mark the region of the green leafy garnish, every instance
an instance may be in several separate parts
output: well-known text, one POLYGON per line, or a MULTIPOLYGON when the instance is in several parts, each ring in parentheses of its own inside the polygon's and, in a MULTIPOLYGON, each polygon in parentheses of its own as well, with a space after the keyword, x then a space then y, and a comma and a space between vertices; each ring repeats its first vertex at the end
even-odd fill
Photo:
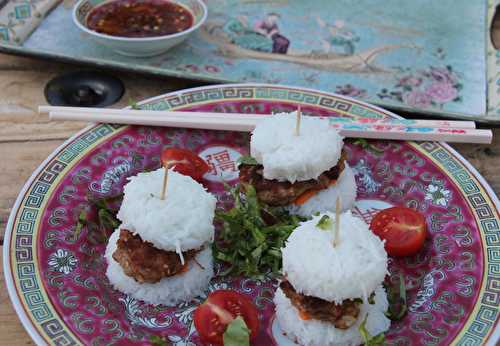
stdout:
POLYGON ((76 227, 75 228, 74 234, 73 236, 75 240, 78 239, 81 233, 81 232, 85 225, 87 221, 87 216, 86 212, 82 210, 79 215, 76 227))
POLYGON ((372 305, 375 304, 375 294, 374 292, 369 296, 368 301, 368 303, 372 305))
POLYGON ((360 325, 358 329, 363 339, 364 345, 367 346, 378 346, 383 345, 385 340, 385 336, 383 332, 375 336, 371 336, 366 328, 367 315, 365 318, 363 321, 360 325))
POLYGON ((139 106, 137 101, 133 101, 135 100, 129 98, 128 103, 128 105, 132 108, 130 109, 137 110, 141 110, 141 107, 139 106))
POLYGON ((243 155, 245 156, 241 156, 237 161, 237 166, 242 165, 240 164, 251 165, 259 165, 259 164, 256 160, 256 159, 248 155, 243 155))
POLYGON ((226 330, 223 335, 223 342, 224 346, 250 346, 250 331, 246 325, 245 322, 241 316, 236 317, 228 326, 226 330))
POLYGON ((384 283, 385 288, 386 288, 389 305, 388 311, 385 313, 388 318, 394 321, 400 320, 406 315, 407 311, 407 303, 406 290, 404 278, 400 272, 399 279, 399 285, 393 285, 384 283))
POLYGON ((281 250, 287 238, 303 219, 289 214, 282 208, 273 208, 259 202, 254 187, 246 184, 243 188, 239 186, 231 188, 227 186, 235 205, 228 211, 216 210, 216 220, 222 224, 218 239, 214 244, 214 258, 227 263, 228 267, 219 275, 243 275, 251 277, 261 277, 265 273, 270 272, 276 274, 281 270, 282 264, 281 250))
POLYGON ((87 230, 87 238, 90 242, 97 243, 102 243, 106 242, 109 236, 120 224, 120 223, 116 216, 117 212, 118 212, 117 203, 121 201, 123 194, 118 194, 120 195, 97 199, 90 197, 88 198, 90 206, 89 210, 82 210, 79 214, 76 226, 74 231, 71 235, 69 240, 75 241, 79 238, 82 231, 85 227, 87 230))
POLYGON ((354 145, 358 145, 365 149, 369 146, 369 144, 367 140, 363 138, 356 138, 353 143, 354 145))
POLYGON ((150 336, 149 340, 152 345, 155 346, 168 346, 169 344, 164 338, 157 335, 152 335, 154 336, 150 336))
POLYGON ((332 222, 331 218, 327 215, 326 214, 322 216, 316 225, 316 227, 317 227, 323 230, 330 230, 332 227, 332 222))

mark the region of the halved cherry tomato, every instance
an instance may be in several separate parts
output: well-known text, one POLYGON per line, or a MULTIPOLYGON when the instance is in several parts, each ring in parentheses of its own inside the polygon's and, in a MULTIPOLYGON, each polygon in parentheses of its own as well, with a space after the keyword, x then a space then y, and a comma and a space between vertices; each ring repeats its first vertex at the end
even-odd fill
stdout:
POLYGON ((385 248, 390 256, 407 256, 412 255, 419 251, 423 246, 427 235, 427 228, 424 216, 420 213, 412 209, 404 207, 392 207, 381 211, 375 215, 370 224, 370 229, 383 240, 386 240, 385 244, 385 248))
POLYGON ((202 180, 204 174, 209 171, 209 167, 207 163, 200 157, 191 151, 186 149, 176 148, 167 148, 162 152, 161 157, 162 164, 174 169, 177 172, 181 174, 190 176, 194 179, 200 181, 202 180))
POLYGON ((205 342, 217 345, 223 345, 223 335, 229 323, 239 315, 243 318, 247 327, 250 331, 250 339, 255 338, 258 332, 259 326, 258 314, 256 306, 245 296, 235 291, 229 290, 218 290, 209 294, 207 300, 196 309, 194 313, 194 325, 199 334, 201 339, 205 342))

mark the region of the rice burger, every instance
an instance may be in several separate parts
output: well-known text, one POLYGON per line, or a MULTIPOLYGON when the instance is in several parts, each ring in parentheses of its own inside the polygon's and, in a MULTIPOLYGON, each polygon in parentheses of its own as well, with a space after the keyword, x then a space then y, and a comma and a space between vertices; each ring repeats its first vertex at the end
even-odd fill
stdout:
POLYGON ((105 254, 108 264, 106 275, 115 288, 137 299, 154 304, 174 305, 189 300, 203 293, 213 275, 212 253, 210 244, 214 237, 213 219, 217 199, 190 177, 182 175, 170 169, 168 173, 168 179, 166 197, 162 200, 160 196, 165 170, 162 168, 152 172, 139 174, 130 178, 124 189, 124 198, 117 216, 122 223, 119 228, 111 235, 105 254))
POLYGON ((239 166, 239 175, 240 183, 252 185, 255 189, 259 200, 271 206, 288 206, 291 213, 307 217, 315 213, 335 210, 336 200, 340 198, 342 210, 349 210, 354 203, 356 196, 356 185, 353 172, 346 161, 346 154, 343 148, 343 138, 336 129, 331 128, 327 120, 316 117, 302 116, 299 134, 295 135, 296 123, 296 112, 278 114, 260 121, 252 133, 250 144, 251 159, 243 161, 239 166))
POLYGON ((346 345, 358 345, 362 343, 362 337, 358 329, 366 318, 366 328, 372 336, 386 331, 391 323, 384 313, 388 308, 388 302, 382 283, 387 272, 388 258, 382 241, 370 231, 363 221, 346 212, 341 214, 337 242, 333 246, 335 215, 330 213, 314 216, 312 220, 302 223, 291 234, 282 250, 284 280, 279 285, 274 298, 277 321, 288 337, 302 345, 313 346, 346 345))

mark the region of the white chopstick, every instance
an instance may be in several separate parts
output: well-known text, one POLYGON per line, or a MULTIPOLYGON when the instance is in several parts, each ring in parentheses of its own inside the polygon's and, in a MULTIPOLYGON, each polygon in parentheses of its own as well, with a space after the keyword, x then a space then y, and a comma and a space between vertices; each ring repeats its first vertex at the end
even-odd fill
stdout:
MULTIPOLYGON (((55 108, 45 107, 40 107, 40 111, 49 111, 50 120, 66 120, 121 124, 178 127, 197 129, 240 131, 248 132, 253 130, 258 122, 267 115, 223 113, 174 112, 156 111, 105 109, 80 108, 76 111, 70 107, 55 108)), ((420 126, 407 125, 403 120, 398 123, 381 121, 372 123, 339 120, 335 117, 327 117, 331 126, 337 128, 342 135, 346 137, 399 140, 430 141, 436 141, 489 144, 492 139, 492 132, 488 130, 480 130, 470 127, 472 122, 451 121, 415 120, 420 126), (465 123, 464 127, 453 127, 461 124, 465 123), (431 126, 437 124, 441 126, 431 126)))
MULTIPOLYGON (((172 117, 220 118, 225 120, 230 117, 241 120, 246 119, 259 119, 271 116, 270 114, 227 113, 201 112, 171 111, 138 110, 134 109, 120 109, 98 108, 74 107, 50 106, 39 106, 39 113, 74 113, 111 115, 134 116, 139 116, 172 117)), ((352 124, 359 123, 368 124, 401 125, 412 127, 434 127, 459 128, 463 129, 468 128, 474 129, 476 126, 474 121, 427 120, 401 119, 371 119, 367 118, 362 120, 354 120, 350 118, 332 117, 328 117, 330 122, 348 123, 352 124)))
POLYGON ((224 130, 233 131, 248 132, 254 129, 258 119, 237 119, 229 117, 225 119, 213 118, 181 117, 177 116, 161 117, 143 114, 139 117, 135 116, 115 114, 96 114, 57 112, 50 112, 49 116, 51 120, 61 120, 82 121, 100 123, 109 123, 133 125, 144 125, 170 127, 181 127, 195 129, 224 130))

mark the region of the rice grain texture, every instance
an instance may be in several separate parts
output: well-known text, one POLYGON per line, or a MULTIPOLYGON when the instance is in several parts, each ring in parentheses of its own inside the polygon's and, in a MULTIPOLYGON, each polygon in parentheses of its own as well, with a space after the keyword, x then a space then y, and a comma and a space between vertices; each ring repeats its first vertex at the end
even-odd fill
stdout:
POLYGON ((188 271, 171 277, 164 278, 158 282, 153 284, 149 283, 139 283, 125 274, 121 266, 113 259, 112 255, 116 249, 116 243, 119 237, 119 230, 116 230, 110 237, 106 250, 105 255, 108 264, 106 275, 114 288, 136 299, 144 301, 151 304, 157 305, 161 304, 171 306, 184 302, 188 302, 195 297, 201 295, 207 290, 209 282, 214 275, 212 253, 210 246, 208 246, 197 254, 195 258, 202 268, 192 260, 188 262, 188 271))
POLYGON ((303 222, 291 234, 282 250, 283 268, 283 273, 298 293, 316 297, 339 304, 346 299, 362 298, 366 303, 371 293, 382 283, 387 273, 387 266, 388 258, 382 241, 369 230, 368 226, 360 219, 353 216, 349 211, 341 214, 339 231, 338 244, 334 247, 332 243, 334 234, 335 214, 327 213, 315 216, 309 221, 303 222), (330 228, 325 230, 316 226, 324 214, 330 218, 330 228))
POLYGON ((139 174, 129 178, 129 182, 124 187, 124 198, 117 216, 122 223, 121 228, 126 229, 135 234, 139 234, 142 240, 150 242, 158 249, 180 252, 199 248, 204 244, 213 241, 214 233, 213 221, 216 203, 216 198, 211 194, 200 184, 188 176, 182 175, 170 169, 168 175, 168 180, 165 199, 161 201, 160 197, 165 169, 161 168, 155 171, 139 174))
POLYGON ((251 151, 251 156, 264 166, 263 174, 264 178, 290 182, 301 181, 318 178, 320 174, 336 165, 340 157, 343 144, 343 137, 339 135, 337 130, 330 127, 328 120, 310 116, 302 116, 299 136, 295 136, 296 112, 276 114, 272 117, 260 121, 252 133, 250 145, 251 151))

